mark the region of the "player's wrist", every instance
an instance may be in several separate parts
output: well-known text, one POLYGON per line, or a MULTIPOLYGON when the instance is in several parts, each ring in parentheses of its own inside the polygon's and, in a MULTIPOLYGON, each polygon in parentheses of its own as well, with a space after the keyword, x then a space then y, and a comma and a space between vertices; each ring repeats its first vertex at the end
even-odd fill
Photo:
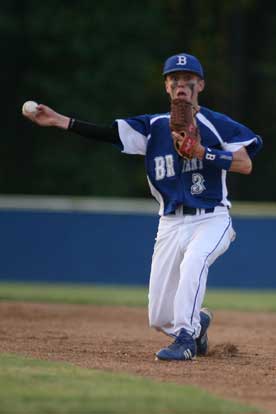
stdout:
POLYGON ((68 129, 70 121, 70 118, 66 116, 58 114, 56 118, 53 121, 53 126, 63 129, 68 129))
POLYGON ((206 148, 199 143, 194 149, 193 156, 200 160, 202 160, 205 154, 205 152, 206 148))
POLYGON ((233 159, 233 153, 228 151, 214 149, 212 148, 206 147, 204 153, 203 160, 206 164, 211 165, 212 165, 217 168, 223 170, 229 170, 231 166, 233 159))

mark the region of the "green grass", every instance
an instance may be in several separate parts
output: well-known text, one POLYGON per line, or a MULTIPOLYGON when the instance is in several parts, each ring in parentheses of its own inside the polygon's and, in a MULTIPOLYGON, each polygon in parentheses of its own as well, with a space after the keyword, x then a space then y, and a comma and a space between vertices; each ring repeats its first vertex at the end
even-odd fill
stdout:
POLYGON ((88 285, 53 284, 37 283, 0 283, 0 300, 30 301, 56 303, 81 304, 108 305, 143 306, 147 306, 147 289, 139 287, 130 288, 128 287, 120 287, 88 285))
POLYGON ((69 364, 35 360, 3 353, 0 357, 0 394, 1 414, 116 414, 224 414, 258 413, 257 410, 238 403, 228 401, 212 396, 206 392, 191 386, 182 386, 170 383, 161 383, 137 377, 121 374, 115 374, 79 368, 69 364))
POLYGON ((230 310, 248 311, 263 312, 276 312, 276 291, 254 291, 232 290, 208 290, 207 293, 205 303, 208 306, 213 309, 230 310))
MULTIPOLYGON (((120 287, 88 285, 49 284, 29 283, 0 283, 0 300, 27 301, 57 303, 87 304, 102 305, 111 305, 115 306, 119 305, 132 306, 147 306, 147 288, 139 287, 120 287)), ((276 291, 252 291, 230 290, 207 290, 205 304, 213 309, 219 309, 249 311, 276 311, 276 291)))

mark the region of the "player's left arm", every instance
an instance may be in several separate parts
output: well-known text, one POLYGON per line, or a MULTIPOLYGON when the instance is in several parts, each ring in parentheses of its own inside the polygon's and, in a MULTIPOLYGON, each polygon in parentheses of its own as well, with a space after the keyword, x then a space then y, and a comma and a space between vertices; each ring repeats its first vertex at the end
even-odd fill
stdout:
POLYGON ((242 125, 242 129, 245 132, 243 136, 242 131, 240 135, 242 138, 239 143, 230 143, 226 144, 226 151, 232 151, 232 155, 233 157, 232 162, 229 168, 229 171, 234 172, 245 174, 249 174, 252 172, 253 160, 254 158, 263 147, 263 142, 260 136, 255 134, 250 130, 242 125))
POLYGON ((244 174, 250 174, 252 170, 252 162, 248 154, 246 149, 243 147, 234 152, 219 150, 214 150, 203 146, 199 143, 194 151, 194 156, 197 158, 215 166, 215 167, 233 172, 244 174))
POLYGON ((196 144, 194 151, 194 156, 202 160, 208 165, 212 165, 216 168, 229 171, 249 175, 252 171, 252 161, 255 156, 261 149, 263 145, 261 137, 255 134, 249 128, 230 120, 228 120, 224 125, 224 129, 227 133, 222 144, 222 149, 211 148, 202 146, 200 142, 196 144))
POLYGON ((232 153, 233 156, 231 165, 229 169, 230 172, 234 172, 249 175, 252 171, 252 162, 248 154, 246 149, 243 147, 240 149, 232 153))

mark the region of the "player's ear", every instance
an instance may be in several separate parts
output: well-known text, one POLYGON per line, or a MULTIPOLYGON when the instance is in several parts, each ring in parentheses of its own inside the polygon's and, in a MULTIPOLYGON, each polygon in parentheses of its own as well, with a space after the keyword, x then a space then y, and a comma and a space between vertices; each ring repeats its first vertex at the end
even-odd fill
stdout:
POLYGON ((169 86, 168 77, 166 76, 164 81, 165 85, 165 89, 168 94, 169 94, 169 86))
POLYGON ((198 82, 198 92, 202 92, 204 90, 205 86, 205 81, 202 79, 201 78, 198 82))

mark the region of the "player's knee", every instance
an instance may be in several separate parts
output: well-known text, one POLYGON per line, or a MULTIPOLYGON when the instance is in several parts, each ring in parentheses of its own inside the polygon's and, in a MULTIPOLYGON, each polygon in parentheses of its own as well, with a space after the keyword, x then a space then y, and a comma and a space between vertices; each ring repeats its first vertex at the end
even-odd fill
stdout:
POLYGON ((188 273, 193 272, 197 269, 201 269, 205 265, 208 260, 208 253, 202 252, 191 252, 185 256, 184 260, 181 265, 182 269, 188 271, 188 273))

